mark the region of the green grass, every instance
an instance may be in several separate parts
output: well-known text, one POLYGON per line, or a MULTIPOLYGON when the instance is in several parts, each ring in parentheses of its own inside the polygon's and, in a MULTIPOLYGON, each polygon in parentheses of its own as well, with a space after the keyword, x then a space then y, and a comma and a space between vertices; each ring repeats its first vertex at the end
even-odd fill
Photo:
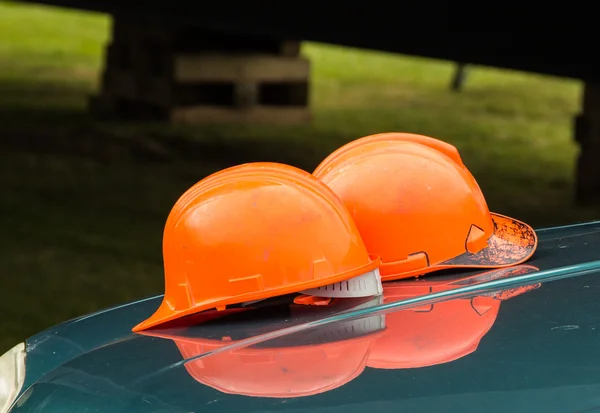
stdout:
POLYGON ((441 138, 455 144, 482 187, 491 209, 526 220, 538 227, 598 218, 599 212, 572 207, 573 166, 577 148, 571 138, 572 117, 579 111, 580 82, 485 68, 473 68, 464 91, 456 95, 447 89, 454 67, 452 63, 307 43, 302 50, 313 64, 312 102, 315 122, 304 126, 228 126, 172 127, 164 125, 100 124, 89 119, 85 111, 86 97, 96 89, 103 46, 108 37, 109 21, 107 16, 11 3, 0 3, 0 38, 9 40, 0 42, 0 216, 1 292, 0 351, 47 326, 103 307, 161 292, 162 287, 161 240, 163 223, 173 203, 186 188, 210 172, 243 161, 266 160, 285 162, 310 170, 330 151, 351 139, 381 131, 411 131, 441 138))

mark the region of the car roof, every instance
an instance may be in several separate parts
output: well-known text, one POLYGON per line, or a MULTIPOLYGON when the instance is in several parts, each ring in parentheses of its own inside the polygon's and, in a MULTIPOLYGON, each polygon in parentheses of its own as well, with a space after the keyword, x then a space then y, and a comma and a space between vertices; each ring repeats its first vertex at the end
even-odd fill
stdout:
POLYGON ((582 410, 596 406, 600 387, 597 371, 600 360, 597 344, 600 330, 600 222, 538 230, 539 242, 535 256, 523 265, 504 271, 479 270, 444 272, 418 280, 385 283, 382 299, 345 300, 325 310, 266 308, 227 315, 213 321, 137 334, 131 333, 131 327, 152 312, 160 302, 160 296, 109 309, 53 327, 27 340, 27 379, 15 412, 43 405, 48 412, 87 408, 115 412, 125 411, 304 412, 413 411, 539 411, 557 412, 582 410))

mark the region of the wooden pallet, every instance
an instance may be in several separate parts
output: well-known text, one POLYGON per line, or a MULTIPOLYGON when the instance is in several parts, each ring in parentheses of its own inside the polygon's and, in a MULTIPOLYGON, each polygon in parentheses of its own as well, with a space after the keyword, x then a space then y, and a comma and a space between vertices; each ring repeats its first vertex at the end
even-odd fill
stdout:
POLYGON ((581 205, 600 205, 600 93, 600 83, 587 81, 584 86, 583 93, 582 111, 574 120, 574 137, 579 146, 580 150, 577 158, 576 169, 577 179, 575 187, 575 194, 576 202, 581 205))
POLYGON ((309 98, 310 63, 299 55, 299 43, 259 38, 235 37, 189 29, 141 25, 117 20, 113 27, 113 38, 106 50, 105 69, 102 76, 102 89, 100 94, 91 99, 90 106, 96 115, 129 119, 147 118, 181 123, 238 122, 295 123, 310 121, 309 98))

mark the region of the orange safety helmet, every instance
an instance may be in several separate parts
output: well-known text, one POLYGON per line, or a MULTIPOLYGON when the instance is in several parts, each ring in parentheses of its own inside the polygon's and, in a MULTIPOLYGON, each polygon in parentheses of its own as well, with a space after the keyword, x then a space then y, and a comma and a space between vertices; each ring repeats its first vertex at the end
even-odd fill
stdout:
MULTIPOLYGON (((175 343, 183 358, 187 373, 198 382, 225 393, 252 397, 291 398, 315 395, 341 387, 356 378, 364 371, 372 342, 385 330, 385 315, 370 315, 362 318, 339 322, 304 330, 249 346, 244 346, 242 338, 236 340, 228 336, 212 339, 193 336, 202 332, 209 333, 210 327, 202 325, 190 328, 187 334, 169 334, 143 331, 144 335, 169 339, 175 343)), ((305 314, 295 314, 303 306, 291 305, 289 319, 297 321, 308 318, 305 314)), ((229 333, 236 332, 235 324, 220 323, 220 327, 229 333)), ((381 303, 383 297, 379 296, 360 307, 371 307, 381 303)), ((277 326, 272 326, 266 334, 277 332, 277 326)), ((249 326, 245 321, 237 326, 249 326)), ((254 338, 250 327, 250 338, 254 338)))
MULTIPOLYGON (((386 330, 373 342, 367 365, 372 368, 387 369, 418 368, 451 362, 474 352, 477 348, 481 339, 488 333, 496 320, 501 302, 537 288, 542 284, 537 283, 504 291, 467 298, 458 298, 393 312, 386 312, 386 330)), ((391 282, 384 285, 384 300, 386 304, 428 294, 436 293, 457 288, 460 284, 446 281, 433 281, 427 279, 391 282)), ((538 271, 537 267, 521 265, 487 272, 473 277, 495 279, 512 277, 538 271)), ((467 280, 461 280, 461 284, 469 284, 467 280)))
POLYGON ((365 137, 346 144, 328 156, 316 169, 313 174, 329 186, 345 204, 352 215, 369 252, 380 256, 382 260, 380 271, 382 281, 419 276, 433 271, 458 267, 498 268, 522 263, 531 257, 537 246, 537 236, 530 226, 514 219, 490 212, 480 188, 472 175, 463 163, 457 149, 448 143, 426 136, 404 133, 383 133, 365 137))
POLYGON ((136 332, 208 309, 223 310, 226 306, 261 300, 292 293, 302 292, 309 295, 332 297, 379 295, 382 291, 378 269, 380 258, 369 255, 351 216, 343 204, 329 188, 310 174, 297 168, 283 164, 258 162, 231 167, 213 174, 198 182, 182 195, 171 210, 165 226, 163 238, 163 254, 165 277, 165 294, 161 305, 152 316, 132 329, 136 332))

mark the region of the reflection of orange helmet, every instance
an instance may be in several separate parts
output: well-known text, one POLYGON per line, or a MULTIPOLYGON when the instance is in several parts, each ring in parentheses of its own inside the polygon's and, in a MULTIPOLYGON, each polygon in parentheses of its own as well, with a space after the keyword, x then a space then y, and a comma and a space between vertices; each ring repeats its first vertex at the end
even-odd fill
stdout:
POLYGON ((456 267, 496 268, 525 262, 534 252, 537 245, 537 236, 531 227, 514 219, 491 213, 476 181, 463 163, 455 147, 439 140, 419 135, 399 133, 384 133, 358 139, 336 150, 316 168, 313 174, 327 184, 344 202, 351 213, 369 251, 380 256, 382 260, 380 270, 383 281, 422 275, 432 271, 456 267))
POLYGON ((151 333, 144 334, 173 340, 186 361, 184 365, 191 376, 200 383, 216 389, 224 393, 256 397, 289 398, 314 395, 341 387, 360 375, 364 371, 372 340, 380 335, 385 326, 383 315, 376 315, 354 320, 331 324, 270 340, 251 347, 226 348, 226 346, 239 344, 227 337, 218 340, 151 333))
MULTIPOLYGON (((367 366, 374 368, 387 369, 418 368, 451 362, 474 352, 477 348, 481 339, 486 335, 493 325, 497 317, 501 302, 539 287, 540 283, 496 293, 467 298, 452 299, 399 311, 386 313, 386 330, 373 342, 367 366)), ((389 303, 457 288, 461 284, 442 281, 423 280, 393 282, 384 284, 384 302, 389 303)), ((491 277, 506 278, 538 271, 534 266, 516 266, 488 272, 474 277, 479 278, 491 277)))
POLYGON ((220 310, 230 305, 298 292, 327 296, 345 296, 355 283, 363 288, 362 292, 350 291, 351 295, 376 295, 382 291, 378 272, 379 258, 370 257, 348 211, 331 190, 309 173, 287 165, 272 163, 252 163, 222 170, 198 182, 182 195, 172 209, 165 226, 163 240, 163 253, 165 273, 165 294, 162 304, 152 316, 135 327, 134 332, 201 311, 216 308, 220 310))

